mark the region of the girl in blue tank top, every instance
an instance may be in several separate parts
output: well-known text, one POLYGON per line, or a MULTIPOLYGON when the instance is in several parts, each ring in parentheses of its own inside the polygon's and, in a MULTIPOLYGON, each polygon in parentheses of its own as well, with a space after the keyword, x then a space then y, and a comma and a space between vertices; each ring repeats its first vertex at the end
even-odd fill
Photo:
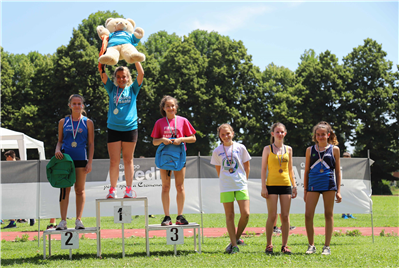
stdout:
MULTIPOLYGON (((56 159, 63 159, 63 153, 69 154, 74 161, 76 176, 76 181, 74 186, 76 197, 76 214, 75 229, 83 229, 85 228, 81 220, 85 201, 85 187, 86 175, 91 172, 94 152, 94 122, 81 114, 85 113, 84 108, 84 98, 78 94, 74 94, 69 97, 68 105, 71 111, 70 115, 60 120, 58 126, 58 142, 56 146, 55 155, 56 159), (86 148, 89 150, 87 154, 86 148)), ((63 194, 63 199, 60 195, 61 222, 57 226, 56 230, 63 230, 67 229, 66 221, 69 198, 71 187, 66 188, 62 188, 63 194)))
POLYGON ((306 254, 316 253, 316 248, 314 244, 314 226, 313 221, 315 210, 321 193, 323 195, 325 222, 325 243, 322 252, 323 255, 331 255, 330 244, 333 231, 333 216, 334 200, 336 196, 336 203, 340 203, 342 199, 340 192, 341 177, 340 174, 340 152, 339 147, 335 146, 338 142, 336 136, 331 127, 327 122, 321 121, 313 129, 313 139, 315 145, 307 148, 304 181, 304 201, 306 202, 305 217, 305 222, 309 245, 306 254), (335 176, 336 181, 333 180, 335 176))

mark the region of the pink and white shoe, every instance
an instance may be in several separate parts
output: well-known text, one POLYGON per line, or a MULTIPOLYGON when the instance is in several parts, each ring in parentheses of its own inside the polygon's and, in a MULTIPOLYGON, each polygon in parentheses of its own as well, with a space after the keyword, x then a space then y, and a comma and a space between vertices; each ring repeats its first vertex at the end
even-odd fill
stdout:
POLYGON ((116 189, 111 187, 107 196, 105 197, 108 199, 113 199, 117 197, 116 194, 116 189))
POLYGON ((137 197, 137 193, 136 195, 135 191, 132 190, 131 187, 126 187, 126 189, 124 193, 124 198, 135 198, 137 197))

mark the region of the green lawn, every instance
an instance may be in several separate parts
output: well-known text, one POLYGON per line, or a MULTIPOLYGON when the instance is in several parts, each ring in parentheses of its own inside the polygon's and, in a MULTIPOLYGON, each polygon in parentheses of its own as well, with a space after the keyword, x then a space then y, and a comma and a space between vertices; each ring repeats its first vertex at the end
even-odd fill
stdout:
MULTIPOLYGON (((373 196, 374 227, 394 227, 399 226, 399 213, 398 209, 399 201, 399 196, 373 196)), ((342 219, 340 214, 335 214, 334 221, 334 227, 371 227, 371 216, 368 214, 353 214, 357 219, 342 219)), ((212 228, 219 227, 225 227, 225 219, 224 214, 204 214, 204 228, 208 227, 212 228)), ((248 225, 250 227, 264 227, 268 215, 266 214, 251 214, 248 225)), ((101 217, 101 229, 121 229, 121 224, 114 224, 113 217, 101 217)), ((133 228, 137 229, 144 228, 145 224, 144 216, 140 216, 137 218, 133 217, 133 220, 131 224, 125 224, 125 228, 133 228)), ((291 225, 305 227, 304 214, 291 214, 290 218, 291 222, 291 225)), ((20 224, 17 224, 17 228, 7 229, 1 231, 37 231, 37 224, 31 227, 28 223, 24 223, 20 224)), ((316 227, 324 227, 324 214, 316 214, 314 223, 316 227)), ((97 225, 94 217, 83 218, 84 225, 91 228, 97 225)), ((187 214, 186 216, 189 221, 199 223, 201 222, 201 218, 200 214, 187 214)), ((156 215, 156 218, 149 218, 149 224, 158 224, 162 221, 163 215, 156 215)), ((48 220, 41 220, 41 230, 45 230, 48 220)), ((68 227, 74 227, 74 218, 68 220, 68 227)), ((238 221, 240 215, 236 213, 236 217, 238 221)), ((177 215, 172 215, 173 220, 177 215)), ((58 224, 60 219, 56 219, 58 224)), ((280 225, 280 221, 278 221, 278 225, 280 225)))

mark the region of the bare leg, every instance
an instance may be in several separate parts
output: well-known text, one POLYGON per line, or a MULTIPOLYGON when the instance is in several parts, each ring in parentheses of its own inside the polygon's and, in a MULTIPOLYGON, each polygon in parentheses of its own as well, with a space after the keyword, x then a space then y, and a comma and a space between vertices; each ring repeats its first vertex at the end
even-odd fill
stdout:
POLYGON ((63 195, 62 194, 60 205, 61 218, 62 220, 66 220, 67 218, 67 212, 69 201, 69 196, 71 188, 72 187, 67 187, 69 188, 64 188, 63 191, 65 190, 65 199, 63 199, 63 195))
POLYGON ((268 211, 268 216, 266 224, 266 232, 267 242, 267 246, 272 245, 272 240, 273 228, 275 223, 277 219, 277 209, 278 195, 272 194, 274 195, 269 195, 267 199, 266 199, 268 211))
POLYGON ((280 219, 282 223, 282 246, 286 246, 287 244, 289 234, 290 226, 289 216, 291 201, 291 195, 280 195, 280 199, 281 209, 280 219))
POLYGON ((224 208, 226 217, 226 225, 228 233, 230 238, 231 244, 233 246, 237 246, 236 236, 234 218, 235 214, 234 213, 234 203, 232 202, 228 202, 230 203, 223 203, 224 208))
POLYGON ((119 176, 119 169, 120 157, 122 144, 121 140, 116 142, 109 143, 107 144, 108 148, 108 151, 110 159, 110 167, 109 171, 110 175, 111 187, 116 187, 119 176))
POLYGON ((164 212, 165 216, 170 216, 170 186, 171 178, 172 177, 168 176, 168 171, 166 170, 160 169, 160 173, 162 182, 162 191, 161 195, 164 212))
POLYGON ((333 215, 334 201, 336 192, 334 191, 328 191, 323 193, 324 208, 325 222, 325 246, 330 246, 330 243, 333 231, 333 215))
POLYGON ((175 184, 177 192, 176 201, 177 201, 177 205, 178 215, 182 215, 183 213, 184 206, 185 200, 185 196, 184 181, 186 168, 184 167, 179 171, 174 171, 175 180, 175 184))
POLYGON ((85 191, 86 173, 85 168, 77 168, 75 169, 76 175, 76 181, 74 186, 76 197, 76 219, 82 220, 81 219, 85 202, 85 191))
POLYGON ((238 200, 237 202, 239 206, 241 216, 240 217, 237 229, 236 238, 237 241, 240 238, 248 223, 250 212, 250 204, 249 200, 238 200))
MULTIPOLYGON (((136 142, 122 142, 122 153, 125 170, 126 187, 127 186, 132 186, 134 172, 133 157, 136 145, 136 142)), ((118 168, 118 172, 119 174, 119 170, 118 168)))
POLYGON ((314 245, 314 224, 313 224, 315 209, 317 205, 319 199, 320 193, 318 192, 307 192, 306 202, 305 215, 305 223, 308 239, 308 241, 310 245, 314 245))

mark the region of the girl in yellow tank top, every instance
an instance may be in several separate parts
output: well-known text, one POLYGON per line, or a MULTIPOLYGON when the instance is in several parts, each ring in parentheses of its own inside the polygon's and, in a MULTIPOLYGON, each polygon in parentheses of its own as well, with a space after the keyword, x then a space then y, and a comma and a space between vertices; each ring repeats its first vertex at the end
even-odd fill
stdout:
POLYGON ((287 133, 285 126, 281 123, 275 123, 271 128, 271 145, 264 147, 262 158, 261 183, 262 183, 261 196, 267 200, 268 218, 266 224, 266 228, 267 244, 265 252, 269 254, 273 253, 272 236, 273 232, 273 228, 277 219, 277 208, 278 200, 280 200, 281 208, 281 213, 280 217, 282 224, 282 245, 281 252, 285 254, 292 254, 287 245, 290 226, 289 218, 289 214, 291 202, 291 198, 295 198, 297 195, 296 183, 293 176, 292 149, 291 147, 283 144, 284 138, 287 133))

